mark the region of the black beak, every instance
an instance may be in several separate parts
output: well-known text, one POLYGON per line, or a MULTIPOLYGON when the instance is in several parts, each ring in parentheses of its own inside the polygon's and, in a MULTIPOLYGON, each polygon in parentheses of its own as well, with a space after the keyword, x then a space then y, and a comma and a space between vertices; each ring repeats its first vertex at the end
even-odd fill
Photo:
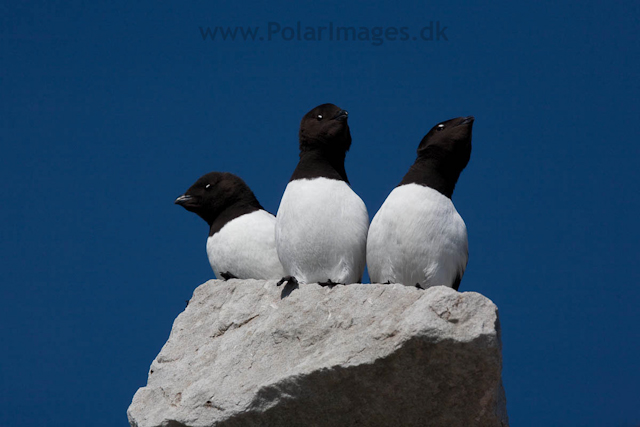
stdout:
POLYGON ((348 116, 348 112, 345 110, 340 109, 332 119, 333 120, 339 120, 337 121, 347 120, 348 116))
POLYGON ((184 206, 192 200, 193 200, 193 197, 185 194, 186 195, 182 195, 177 198, 174 203, 180 205, 184 207, 184 206))
POLYGON ((461 123, 460 124, 460 125, 467 124, 472 124, 474 121, 474 117, 472 116, 467 116, 469 117, 465 117, 461 123))

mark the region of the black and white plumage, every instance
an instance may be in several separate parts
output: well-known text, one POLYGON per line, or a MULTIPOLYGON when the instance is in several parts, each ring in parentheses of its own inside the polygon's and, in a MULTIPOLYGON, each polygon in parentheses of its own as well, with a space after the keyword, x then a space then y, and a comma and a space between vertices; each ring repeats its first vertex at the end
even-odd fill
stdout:
POLYGON ((209 224, 210 230, 206 248, 210 264, 217 278, 262 279, 279 279, 285 274, 275 250, 275 217, 263 209, 254 194, 244 181, 231 173, 212 172, 201 177, 181 196, 174 202, 197 214, 209 224))
POLYGON ((348 113, 333 104, 323 104, 313 109, 302 118, 299 135, 300 145, 300 160, 284 192, 276 218, 276 246, 279 258, 287 275, 302 283, 347 284, 361 281, 365 266, 366 250, 366 240, 369 222, 367 210, 363 202, 350 187, 344 165, 345 156, 351 144, 351 136, 347 121, 348 113))
POLYGON ((408 286, 428 287, 442 285, 458 289, 468 261, 468 243, 466 226, 450 199, 460 174, 470 160, 473 117, 460 117, 443 122, 433 127, 422 140, 417 151, 417 159, 399 185, 389 195, 373 219, 369 230, 367 244, 367 260, 368 270, 372 283, 401 283, 408 286))

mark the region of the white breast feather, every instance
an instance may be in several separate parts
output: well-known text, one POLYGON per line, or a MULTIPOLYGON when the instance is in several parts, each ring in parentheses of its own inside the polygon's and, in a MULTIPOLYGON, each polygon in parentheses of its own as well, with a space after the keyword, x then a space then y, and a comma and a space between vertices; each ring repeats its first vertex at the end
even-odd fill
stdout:
POLYGON ((294 276, 302 283, 326 282, 330 280, 339 283, 354 283, 360 280, 364 271, 366 254, 366 241, 369 222, 368 214, 364 203, 345 182, 323 178, 296 180, 290 182, 285 190, 277 215, 276 226, 276 245, 279 257, 287 274, 294 276))
POLYGON ((367 248, 367 262, 371 283, 400 283, 410 286, 420 283, 422 287, 442 285, 451 287, 457 276, 462 277, 468 260, 468 244, 466 226, 450 199, 433 189, 415 184, 409 184, 395 188, 388 197, 372 221, 368 235, 367 248))
POLYGON ((277 255, 275 247, 275 216, 263 210, 258 210, 241 216, 227 223, 216 233, 207 239, 207 252, 210 264, 217 277, 221 278, 220 273, 228 272, 241 279, 280 279, 285 275, 277 255))

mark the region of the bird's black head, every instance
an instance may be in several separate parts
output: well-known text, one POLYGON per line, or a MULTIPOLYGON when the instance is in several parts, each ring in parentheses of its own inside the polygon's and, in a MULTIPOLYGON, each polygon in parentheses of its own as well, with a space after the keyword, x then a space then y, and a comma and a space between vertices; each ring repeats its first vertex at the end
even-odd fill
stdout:
POLYGON ((247 207, 251 210, 262 209, 252 191, 242 179, 230 173, 224 172, 211 172, 201 177, 181 196, 175 200, 175 204, 180 205, 189 211, 194 212, 202 218, 211 226, 221 213, 230 208, 239 209, 246 209, 247 207))
POLYGON ((323 151, 332 152, 340 152, 345 153, 349 150, 351 143, 351 137, 348 122, 348 112, 340 108, 333 104, 321 104, 305 114, 301 121, 299 135, 300 147, 301 153, 307 150, 319 149, 323 151))
POLYGON ((429 159, 434 161, 445 167, 450 168, 458 174, 465 168, 469 161, 471 152, 472 128, 474 121, 473 115, 466 117, 459 117, 442 122, 433 127, 422 140, 417 150, 418 158, 429 159))
POLYGON ((399 185, 412 184, 417 184, 433 188, 447 197, 451 198, 458 179, 462 171, 469 162, 471 151, 472 128, 475 117, 470 116, 451 119, 440 123, 433 127, 422 140, 417 150, 417 158, 399 185))

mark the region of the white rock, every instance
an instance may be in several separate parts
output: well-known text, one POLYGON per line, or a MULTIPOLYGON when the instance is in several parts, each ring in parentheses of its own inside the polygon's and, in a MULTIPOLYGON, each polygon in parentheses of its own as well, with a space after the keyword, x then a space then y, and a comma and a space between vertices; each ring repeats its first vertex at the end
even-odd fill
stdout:
POLYGON ((138 390, 128 411, 129 422, 133 427, 278 426, 507 426, 506 402, 501 381, 501 346, 497 308, 490 300, 477 293, 459 293, 447 287, 435 287, 424 290, 398 285, 357 284, 324 288, 314 284, 303 285, 281 300, 282 287, 276 287, 275 281, 240 280, 212 281, 197 288, 187 308, 175 321, 169 339, 151 366, 147 386, 138 390))

